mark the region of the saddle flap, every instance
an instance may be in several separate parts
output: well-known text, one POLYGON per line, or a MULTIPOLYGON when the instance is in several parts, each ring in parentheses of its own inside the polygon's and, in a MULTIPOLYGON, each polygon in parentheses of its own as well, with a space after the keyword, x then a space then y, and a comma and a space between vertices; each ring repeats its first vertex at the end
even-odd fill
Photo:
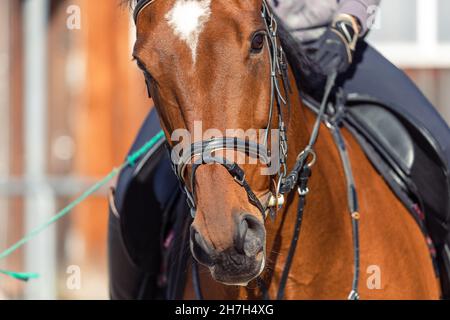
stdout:
MULTIPOLYGON (((428 223, 433 224, 431 232, 436 232, 440 228, 439 238, 445 238, 448 228, 447 224, 450 220, 450 207, 449 203, 450 187, 449 170, 442 159, 441 152, 434 140, 420 124, 416 123, 405 115, 401 115, 379 102, 353 99, 348 102, 348 109, 347 124, 357 129, 355 134, 362 135, 366 139, 395 173, 399 177, 396 177, 416 203, 418 203, 429 219, 428 223)), ((382 172, 384 177, 392 172, 382 172)))
POLYGON ((411 170, 415 160, 414 143, 410 135, 405 127, 393 114, 379 106, 375 105, 358 105, 353 107, 349 110, 355 118, 368 132, 372 139, 376 140, 376 144, 385 151, 388 156, 400 167, 402 171, 409 175, 411 174, 411 170))

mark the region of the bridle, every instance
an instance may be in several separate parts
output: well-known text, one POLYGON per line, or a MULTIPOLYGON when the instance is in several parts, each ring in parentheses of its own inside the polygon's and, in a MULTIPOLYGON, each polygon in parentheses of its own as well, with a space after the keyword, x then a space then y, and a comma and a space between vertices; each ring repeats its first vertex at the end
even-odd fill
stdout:
MULTIPOLYGON (((265 23, 266 35, 266 42, 270 59, 270 85, 271 85, 268 122, 262 144, 233 137, 221 137, 193 143, 187 151, 183 150, 181 155, 172 155, 172 164, 175 172, 182 185, 187 197, 187 201, 194 219, 196 211, 195 175, 200 166, 208 164, 217 164, 222 165, 239 185, 245 189, 250 203, 258 208, 264 221, 267 216, 267 210, 273 219, 277 211, 283 206, 285 195, 297 188, 299 199, 296 222, 293 236, 283 272, 281 276, 277 299, 282 299, 284 295, 284 290, 299 238, 308 189, 308 182, 311 175, 311 167, 316 163, 316 155, 314 147, 318 137, 320 125, 325 116, 328 99, 338 74, 329 75, 325 88, 322 102, 319 108, 315 110, 317 117, 308 145, 298 154, 293 169, 288 173, 286 164, 288 152, 288 147, 286 133, 287 128, 283 116, 283 108, 290 107, 291 103, 289 97, 291 90, 289 85, 287 60, 278 37, 278 29, 277 22, 266 0, 263 0, 261 13, 265 23), (223 157, 213 156, 215 152, 228 150, 241 152, 268 165, 271 159, 268 153, 268 138, 276 106, 278 113, 278 139, 279 145, 277 174, 275 178, 276 182, 275 190, 271 191, 267 202, 263 204, 252 190, 246 179, 245 172, 236 162, 232 162, 223 157), (192 163, 190 178, 186 180, 185 176, 186 168, 192 163)), ((354 274, 352 288, 349 299, 355 300, 359 299, 358 289, 359 269, 359 246, 357 209, 356 191, 353 185, 353 178, 348 163, 348 158, 345 149, 339 148, 344 164, 348 184, 350 189, 349 194, 350 210, 352 214, 354 249, 354 274)), ((134 12, 134 19, 137 26, 140 13, 157 0, 142 0, 136 4, 134 12)), ((199 277, 194 267, 194 280, 199 277)), ((341 134, 335 129, 335 135, 341 134)), ((196 289, 199 293, 199 284, 196 289)))
MULTIPOLYGON (((288 69, 285 55, 277 37, 277 23, 265 0, 263 2, 262 15, 264 19, 266 32, 266 41, 270 59, 270 82, 271 86, 268 123, 261 143, 249 141, 234 137, 219 137, 204 141, 195 142, 181 154, 172 154, 172 163, 176 174, 180 181, 187 196, 187 200, 193 218, 196 214, 195 176, 198 168, 203 165, 212 164, 222 165, 239 185, 243 187, 247 194, 250 203, 258 209, 264 219, 266 219, 268 210, 273 219, 276 212, 284 203, 284 193, 280 192, 287 189, 283 185, 287 172, 286 168, 287 152, 286 126, 283 117, 282 107, 290 107, 289 95, 290 91, 287 70, 288 69), (270 191, 266 202, 262 203, 253 191, 248 182, 244 170, 235 162, 231 162, 223 157, 212 156, 215 152, 231 151, 242 152, 247 156, 259 160, 266 165, 271 165, 271 158, 268 152, 268 143, 275 107, 278 107, 278 138, 279 146, 277 164, 276 186, 274 191, 270 191), (189 164, 193 165, 189 179, 185 175, 186 169, 189 164)), ((135 22, 138 23, 139 13, 157 0, 143 0, 137 4, 134 13, 135 22)))

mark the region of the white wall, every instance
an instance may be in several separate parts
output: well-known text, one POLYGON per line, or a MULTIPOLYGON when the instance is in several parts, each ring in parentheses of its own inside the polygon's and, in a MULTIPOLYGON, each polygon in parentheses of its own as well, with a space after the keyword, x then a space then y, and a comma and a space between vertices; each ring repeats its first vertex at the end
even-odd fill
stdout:
POLYGON ((450 124, 450 0, 382 0, 379 15, 378 22, 369 35, 368 41, 397 66, 406 69, 413 70, 412 75, 413 79, 429 99, 441 113, 450 124))
POLYGON ((368 40, 386 56, 398 66, 408 68, 450 68, 450 0, 382 0, 379 15, 378 23, 369 35, 368 40))

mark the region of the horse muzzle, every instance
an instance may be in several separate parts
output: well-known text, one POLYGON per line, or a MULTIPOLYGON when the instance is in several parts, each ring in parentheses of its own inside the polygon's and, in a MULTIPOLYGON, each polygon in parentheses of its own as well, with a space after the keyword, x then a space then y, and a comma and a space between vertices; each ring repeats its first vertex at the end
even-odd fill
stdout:
POLYGON ((190 244, 192 253, 195 259, 201 264, 209 268, 212 276, 216 281, 229 285, 246 285, 260 274, 263 270, 265 266, 265 242, 266 238, 264 224, 254 216, 247 214, 240 217, 236 224, 233 246, 219 252, 209 243, 195 227, 191 227, 191 235, 190 244))

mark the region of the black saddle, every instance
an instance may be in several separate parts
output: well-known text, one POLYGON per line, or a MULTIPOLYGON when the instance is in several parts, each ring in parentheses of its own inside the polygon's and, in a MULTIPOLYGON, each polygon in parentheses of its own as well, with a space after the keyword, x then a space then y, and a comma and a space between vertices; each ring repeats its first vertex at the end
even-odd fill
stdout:
MULTIPOLYGON (((377 171, 381 174, 392 190, 414 217, 424 233, 430 239, 429 243, 430 251, 434 261, 436 271, 440 278, 444 298, 450 298, 450 179, 448 162, 438 144, 428 130, 415 122, 406 114, 397 113, 395 107, 369 97, 354 94, 338 99, 332 109, 334 119, 338 121, 352 133, 377 171)), ((305 103, 314 110, 317 106, 317 102, 305 96, 305 103)))

